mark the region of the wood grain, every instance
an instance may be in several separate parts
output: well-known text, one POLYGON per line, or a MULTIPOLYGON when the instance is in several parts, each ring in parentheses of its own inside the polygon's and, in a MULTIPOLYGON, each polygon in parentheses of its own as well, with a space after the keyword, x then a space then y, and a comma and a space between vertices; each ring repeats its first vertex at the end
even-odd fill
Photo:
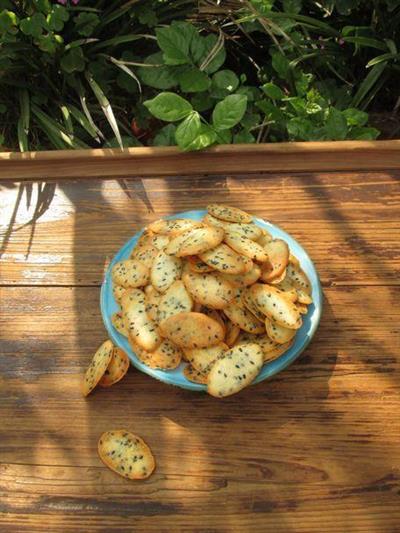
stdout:
MULTIPOLYGON (((32 247, 28 246, 32 225, 27 226, 11 234, 0 258, 0 278, 2 284, 99 285, 105 264, 132 235, 149 222, 170 213, 205 207, 210 200, 229 202, 279 225, 300 241, 314 260, 324 285, 356 283, 381 284, 400 284, 400 223, 399 219, 400 203, 399 172, 353 173, 286 174, 227 177, 200 177, 150 178, 140 184, 132 181, 127 182, 130 198, 117 182, 90 181, 59 184, 50 210, 37 222, 32 247)), ((1 231, 5 237, 19 188, 11 185, 2 192, 3 212, 1 231)), ((25 207, 25 195, 20 204, 15 229, 29 220, 25 207)))
POLYGON ((0 190, 1 219, 4 242, 0 266, 0 532, 118 532, 144 531, 322 533, 396 533, 400 520, 400 316, 399 251, 400 215, 399 172, 378 171, 362 173, 318 173, 160 178, 127 181, 130 198, 115 181, 86 180, 59 184, 49 210, 38 220, 28 255, 31 226, 14 231, 30 219, 23 195, 12 233, 7 231, 19 185, 10 183, 0 190), (80 381, 94 351, 106 336, 99 310, 99 286, 104 266, 122 243, 147 222, 171 212, 204 207, 211 198, 245 208, 278 224, 298 238, 315 261, 324 285, 324 311, 318 334, 298 361, 278 376, 223 401, 162 384, 132 368, 121 382, 108 389, 100 389, 84 400, 80 393, 80 381), (145 482, 130 482, 109 471, 96 455, 97 440, 102 431, 123 426, 141 435, 153 450, 157 463, 156 473, 145 482))
POLYGON ((16 153, 0 153, 0 180, 21 179, 58 179, 62 177, 91 177, 142 176, 176 176, 184 167, 186 175, 210 174, 242 173, 245 166, 247 172, 304 171, 400 169, 400 140, 389 141, 368 141, 300 142, 267 144, 223 145, 214 147, 202 152, 182 153, 177 147, 142 147, 118 149, 71 150, 16 153))
POLYGON ((7 531, 37 531, 45 519, 52 531, 89 531, 128 528, 131 519, 139 530, 261 531, 328 532, 332 531, 393 532, 399 519, 400 460, 398 415, 399 393, 400 347, 396 333, 400 318, 398 287, 336 287, 325 289, 326 308, 318 335, 300 360, 270 382, 265 382, 221 402, 206 396, 167 386, 132 369, 123 381, 111 389, 100 389, 85 400, 80 393, 80 381, 94 349, 105 337, 98 308, 98 288, 31 287, 28 306, 24 287, 2 287, 0 294, 2 320, 0 330, 2 346, 0 402, 1 508, 4 514, 0 522, 7 531), (113 427, 126 427, 143 436, 153 449, 157 460, 157 471, 146 483, 132 483, 116 476, 101 464, 95 449, 99 434, 113 427))

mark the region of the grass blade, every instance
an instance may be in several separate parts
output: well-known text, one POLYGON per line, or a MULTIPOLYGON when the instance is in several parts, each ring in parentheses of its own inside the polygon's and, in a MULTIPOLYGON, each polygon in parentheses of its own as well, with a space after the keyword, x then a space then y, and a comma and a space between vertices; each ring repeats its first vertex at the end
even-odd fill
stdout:
POLYGON ((104 114, 108 121, 112 129, 120 147, 123 148, 123 144, 117 122, 114 115, 111 105, 106 96, 101 88, 94 79, 89 72, 85 73, 86 78, 102 109, 104 114))
POLYGON ((387 62, 390 59, 398 59, 400 58, 400 54, 387 53, 376 57, 371 60, 367 63, 366 68, 369 68, 375 65, 377 65, 383 62, 387 62))
POLYGON ((119 36, 100 42, 93 46, 92 50, 98 51, 100 49, 118 45, 138 40, 144 38, 153 40, 157 40, 155 36, 148 34, 131 34, 127 35, 119 36))
POLYGON ((94 121, 87 105, 85 91, 83 86, 80 81, 78 87, 78 93, 83 111, 89 123, 96 133, 99 138, 104 140, 105 138, 104 134, 101 131, 97 126, 94 121))
POLYGON ((69 134, 72 138, 74 134, 74 130, 72 122, 71 115, 67 106, 65 105, 61 105, 60 108, 62 114, 65 127, 66 130, 68 134, 69 134))
POLYGON ((127 66, 125 64, 123 61, 120 61, 115 58, 111 56, 107 56, 109 60, 124 72, 132 78, 134 79, 138 86, 138 88, 141 95, 142 93, 142 88, 140 82, 138 78, 131 69, 127 66))
POLYGON ((384 70, 388 62, 383 62, 374 66, 368 74, 360 85, 352 101, 352 107, 359 107, 361 103, 369 92, 371 91, 378 80, 380 76, 384 70))
POLYGON ((68 107, 70 113, 77 123, 95 140, 100 144, 100 138, 96 129, 92 125, 85 115, 85 114, 81 112, 78 108, 71 104, 68 107))
POLYGON ((385 44, 378 40, 370 38, 359 36, 353 36, 355 37, 350 36, 346 37, 344 37, 345 42, 346 42, 366 47, 369 47, 385 51, 387 50, 387 46, 385 44))

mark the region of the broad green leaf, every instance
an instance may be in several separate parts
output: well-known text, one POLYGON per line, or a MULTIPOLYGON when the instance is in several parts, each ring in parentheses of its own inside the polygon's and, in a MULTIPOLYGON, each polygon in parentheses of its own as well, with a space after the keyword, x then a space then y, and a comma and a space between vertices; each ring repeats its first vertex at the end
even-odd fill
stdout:
POLYGON ((63 44, 63 40, 60 35, 56 35, 52 33, 41 35, 34 41, 41 50, 50 54, 55 54, 59 46, 63 44))
POLYGON ((49 29, 53 31, 60 32, 63 28, 65 23, 69 18, 69 14, 67 9, 59 4, 55 4, 52 8, 52 11, 48 14, 46 18, 47 24, 49 29))
POLYGON ((192 111, 178 126, 175 133, 175 139, 179 147, 184 151, 189 150, 192 143, 198 136, 200 132, 201 128, 201 123, 199 113, 192 111))
POLYGON ((327 136, 329 140, 341 140, 345 139, 348 131, 346 119, 342 112, 333 107, 329 111, 328 117, 325 125, 327 136))
POLYGON ((206 51, 207 46, 206 41, 206 37, 201 36, 197 31, 193 34, 190 46, 190 56, 193 61, 198 67, 204 59, 207 52, 206 51))
POLYGON ((304 96, 306 93, 313 78, 313 74, 301 72, 299 78, 295 80, 295 84, 296 90, 299 96, 304 96))
POLYGON ((212 120, 214 128, 218 131, 232 128, 233 127, 240 122, 244 115, 247 105, 247 97, 244 95, 235 94, 227 96, 223 101, 217 103, 212 114, 212 120))
POLYGON ((249 132, 245 130, 241 130, 240 132, 236 133, 233 137, 233 143, 238 144, 245 144, 254 143, 256 142, 256 138, 249 132))
POLYGON ((192 110, 192 104, 177 94, 169 92, 164 92, 159 94, 154 98, 144 102, 145 107, 149 110, 152 115, 161 120, 172 122, 180 120, 184 118, 190 114, 192 110))
POLYGON ((74 28, 76 32, 80 35, 87 37, 91 36, 96 28, 100 21, 99 16, 93 13, 82 12, 74 18, 74 28))
POLYGON ((204 93, 198 93, 194 95, 191 99, 191 103, 194 109, 199 112, 203 112, 209 109, 213 106, 215 102, 214 101, 207 92, 202 92, 204 93))
POLYGON ((222 70, 215 73, 212 78, 212 85, 217 89, 223 90, 226 94, 230 94, 234 92, 237 88, 239 84, 239 79, 233 71, 226 69, 227 70, 222 70))
POLYGON ((25 18, 21 20, 19 26, 22 32, 27 35, 37 38, 42 35, 44 29, 48 30, 48 27, 45 16, 41 13, 36 13, 29 17, 25 18))
POLYGON ((368 119, 368 115, 366 112, 359 110, 355 108, 347 108, 349 109, 345 109, 342 113, 346 119, 348 127, 349 126, 363 126, 367 123, 368 119))
POLYGON ((228 129, 226 130, 217 131, 217 136, 216 140, 218 144, 230 144, 232 141, 232 134, 231 130, 228 129))
POLYGON ((349 135, 351 139, 364 140, 373 140, 377 138, 380 134, 379 130, 375 128, 371 127, 360 127, 356 126, 356 127, 351 128, 350 133, 349 135))
POLYGON ((296 14, 300 12, 302 7, 302 0, 283 0, 283 9, 285 13, 294 14, 296 14))
POLYGON ((264 99, 257 102, 256 105, 265 115, 265 116, 269 121, 273 121, 277 124, 286 123, 286 119, 284 114, 281 109, 274 104, 274 103, 269 100, 264 99))
POLYGON ((51 11, 52 7, 52 6, 49 0, 35 0, 34 3, 36 8, 43 13, 47 14, 48 13, 51 11))
POLYGON ((305 118, 298 117, 294 117, 288 121, 287 125, 286 125, 290 140, 306 141, 310 139, 315 128, 313 124, 309 119, 305 118))
POLYGON ((169 65, 178 65, 191 63, 189 54, 191 41, 196 30, 195 27, 188 23, 184 22, 173 22, 170 26, 156 29, 157 42, 161 50, 162 50, 165 63, 169 65))
POLYGON ((202 92, 207 90, 211 86, 211 81, 205 72, 201 71, 196 67, 189 67, 189 69, 181 73, 177 76, 179 81, 181 92, 202 92))
POLYGON ((261 115, 258 113, 250 112, 246 112, 246 113, 243 117, 240 123, 246 130, 250 130, 252 128, 256 127, 261 121, 261 115))
POLYGON ((157 13, 149 6, 145 5, 140 5, 134 8, 134 14, 138 17, 140 23, 144 25, 149 27, 153 27, 157 25, 158 21, 157 13))
POLYGON ((279 53, 274 53, 272 57, 272 66, 274 70, 275 70, 280 78, 286 80, 289 72, 290 70, 290 63, 288 59, 286 57, 279 53))
POLYGON ((0 35, 5 33, 15 28, 18 22, 18 18, 14 12, 6 9, 5 9, 0 12, 0 35))
POLYGON ((85 60, 81 48, 73 48, 65 53, 62 57, 60 63, 61 68, 67 73, 71 73, 76 71, 81 73, 85 68, 85 60))
POLYGON ((257 87, 249 86, 241 86, 236 90, 236 94, 242 94, 246 96, 248 101, 249 102, 253 102, 257 100, 261 97, 261 93, 259 89, 257 87))
POLYGON ((280 87, 271 82, 265 84, 261 87, 265 94, 274 100, 280 100, 285 97, 285 96, 284 92, 280 89, 280 87))
POLYGON ((137 73, 142 83, 154 88, 164 90, 178 86, 178 80, 174 68, 164 65, 163 57, 161 52, 147 56, 144 61, 145 64, 158 65, 154 67, 140 67, 137 69, 137 73))
POLYGON ((168 124, 161 129, 154 138, 153 143, 154 146, 171 146, 176 145, 175 137, 176 127, 173 123, 168 124))
POLYGON ((209 126, 201 123, 198 113, 194 113, 187 118, 177 127, 175 135, 175 139, 179 147, 184 151, 197 150, 201 150, 215 143, 217 136, 216 132, 209 126))

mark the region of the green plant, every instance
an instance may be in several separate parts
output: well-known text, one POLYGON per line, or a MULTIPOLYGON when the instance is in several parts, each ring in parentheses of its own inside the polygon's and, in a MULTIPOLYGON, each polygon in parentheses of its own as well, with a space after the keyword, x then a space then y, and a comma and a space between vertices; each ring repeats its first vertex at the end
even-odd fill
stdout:
POLYGON ((343 0, 320 2, 309 0, 230 0, 226 7, 221 2, 180 0, 171 3, 165 0, 89 1, 53 3, 48 0, 0 1, 0 143, 9 149, 83 148, 100 146, 177 145, 186 150, 198 149, 217 143, 271 142, 292 140, 373 139, 380 133, 369 124, 365 110, 398 109, 400 103, 397 90, 400 0, 377 0, 369 4, 364 0, 343 0), (163 111, 176 110, 182 109, 173 119, 163 111), (189 14, 192 24, 185 21, 189 14))

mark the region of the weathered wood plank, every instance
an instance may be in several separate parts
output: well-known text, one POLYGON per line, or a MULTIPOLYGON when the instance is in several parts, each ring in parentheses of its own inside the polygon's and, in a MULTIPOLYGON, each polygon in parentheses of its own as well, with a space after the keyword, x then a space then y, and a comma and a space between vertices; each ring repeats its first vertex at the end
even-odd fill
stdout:
MULTIPOLYGON (((139 183, 129 182, 132 198, 128 197, 116 182, 100 182, 62 183, 58 188, 50 210, 38 221, 29 254, 28 248, 31 226, 13 232, 7 240, 0 263, 0 278, 2 284, 96 285, 100 283, 105 263, 132 234, 151 220, 175 212, 204 207, 211 199, 237 205, 279 225, 296 237, 306 248, 315 262, 324 284, 400 284, 400 274, 400 202, 399 173, 376 172, 372 173, 258 175, 250 177, 178 177, 166 179, 155 178, 139 183)), ((4 238, 17 193, 16 187, 2 191, 2 232, 4 238)), ((16 223, 17 227, 28 220, 23 198, 16 223)))
POLYGON ((400 140, 382 141, 299 142, 246 145, 223 145, 210 148, 206 151, 183 153, 176 147, 142 147, 136 148, 52 151, 15 153, 0 153, 0 180, 45 178, 56 179, 63 177, 84 177, 131 176, 176 175, 184 168, 188 176, 203 173, 223 174, 230 173, 242 173, 244 167, 247 172, 353 170, 400 169, 400 140))
POLYGON ((79 387, 82 373, 95 347, 105 336, 98 311, 98 288, 31 287, 28 299, 26 287, 0 288, 0 339, 1 343, 0 432, 0 527, 7 531, 39 531, 45 524, 52 531, 212 531, 260 531, 333 533, 338 531, 392 533, 399 523, 400 455, 398 422, 400 382, 399 304, 400 287, 333 287, 325 289, 325 310, 317 336, 299 361, 268 383, 260 384, 224 401, 164 385, 132 369, 123 381, 110 389, 100 389, 84 400, 79 387), (157 457, 157 472, 145 483, 128 482, 106 469, 96 455, 97 436, 111 427, 127 427, 145 437, 157 457))

